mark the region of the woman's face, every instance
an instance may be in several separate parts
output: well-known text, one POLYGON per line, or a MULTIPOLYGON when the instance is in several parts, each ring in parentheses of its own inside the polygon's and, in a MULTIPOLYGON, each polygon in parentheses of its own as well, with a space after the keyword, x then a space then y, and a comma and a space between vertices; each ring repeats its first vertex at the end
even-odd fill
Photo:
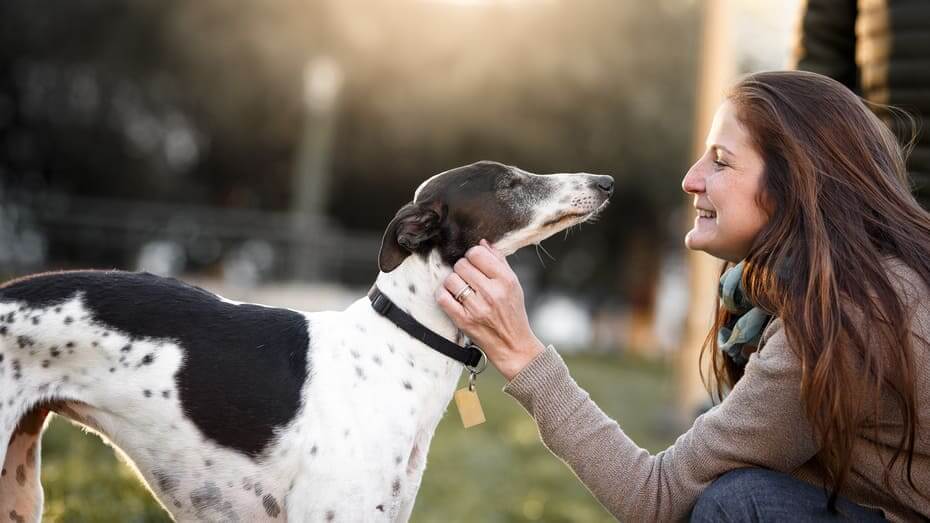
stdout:
POLYGON ((754 240, 768 221, 768 213, 758 205, 757 199, 762 187, 764 165, 761 157, 752 145, 749 134, 737 119, 735 106, 727 100, 718 108, 706 141, 706 151, 689 170, 682 181, 683 191, 694 195, 694 206, 697 212, 693 228, 686 234, 685 243, 689 249, 704 251, 713 256, 735 262, 745 258, 754 240))

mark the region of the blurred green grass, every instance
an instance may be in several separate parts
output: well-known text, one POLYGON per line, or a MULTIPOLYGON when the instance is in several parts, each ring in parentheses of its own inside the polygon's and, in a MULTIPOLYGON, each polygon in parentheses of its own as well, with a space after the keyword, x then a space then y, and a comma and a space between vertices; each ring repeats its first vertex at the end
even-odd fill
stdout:
MULTIPOLYGON (((503 379, 491 369, 478 379, 478 389, 488 422, 467 430, 463 429, 454 405, 450 406, 433 439, 428 458, 428 463, 411 521, 415 523, 498 522, 591 522, 614 521, 564 465, 541 445, 534 422, 516 401, 502 393, 503 379)), ((129 468, 99 439, 60 419, 53 420, 43 439, 43 481, 46 497, 45 522, 164 522, 170 520, 129 468)), ((675 437, 667 430, 674 393, 671 370, 657 364, 605 355, 565 356, 573 375, 604 411, 619 421, 625 432, 641 446, 655 452, 668 446, 675 437)))

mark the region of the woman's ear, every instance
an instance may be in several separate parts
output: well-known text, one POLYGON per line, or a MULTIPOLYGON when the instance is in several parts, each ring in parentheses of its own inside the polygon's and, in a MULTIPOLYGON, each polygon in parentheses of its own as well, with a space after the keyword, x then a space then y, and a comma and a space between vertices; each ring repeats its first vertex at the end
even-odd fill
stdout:
POLYGON ((379 257, 379 269, 383 272, 391 272, 410 254, 431 246, 432 240, 438 236, 440 229, 440 217, 437 212, 423 205, 409 203, 401 208, 386 228, 382 241, 379 257))

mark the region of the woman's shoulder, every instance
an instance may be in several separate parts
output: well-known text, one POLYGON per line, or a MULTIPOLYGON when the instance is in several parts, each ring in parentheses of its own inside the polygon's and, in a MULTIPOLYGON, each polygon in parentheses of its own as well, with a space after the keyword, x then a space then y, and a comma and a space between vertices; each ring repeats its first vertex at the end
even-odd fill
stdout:
MULTIPOLYGON (((913 326, 914 330, 930 340, 930 289, 919 273, 898 257, 889 256, 882 259, 882 265, 888 275, 889 282, 895 291, 899 294, 906 309, 912 314, 913 326)), ((779 345, 785 344, 784 333, 784 321, 778 317, 773 317, 763 331, 760 346, 779 345)))
POLYGON ((928 289, 920 274, 898 257, 889 256, 882 259, 882 264, 888 275, 890 283, 901 296, 907 305, 913 305, 917 302, 922 302, 926 303, 928 299, 928 289))

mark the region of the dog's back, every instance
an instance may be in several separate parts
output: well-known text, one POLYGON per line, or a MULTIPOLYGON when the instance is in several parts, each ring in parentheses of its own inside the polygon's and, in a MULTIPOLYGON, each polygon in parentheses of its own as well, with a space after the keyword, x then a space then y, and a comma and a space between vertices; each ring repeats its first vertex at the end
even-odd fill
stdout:
POLYGON ((41 497, 36 452, 41 425, 49 408, 101 432, 127 453, 172 512, 202 518, 246 517, 239 509, 219 494, 233 485, 254 492, 256 513, 264 517, 280 512, 277 495, 283 488, 261 483, 259 461, 273 444, 277 433, 297 416, 308 367, 307 316, 289 310, 230 302, 176 280, 144 274, 109 271, 82 271, 44 274, 17 280, 0 288, 0 400, 1 440, 13 434, 9 452, 0 453, 11 473, 0 476, 0 507, 29 519, 30 507, 41 497))

